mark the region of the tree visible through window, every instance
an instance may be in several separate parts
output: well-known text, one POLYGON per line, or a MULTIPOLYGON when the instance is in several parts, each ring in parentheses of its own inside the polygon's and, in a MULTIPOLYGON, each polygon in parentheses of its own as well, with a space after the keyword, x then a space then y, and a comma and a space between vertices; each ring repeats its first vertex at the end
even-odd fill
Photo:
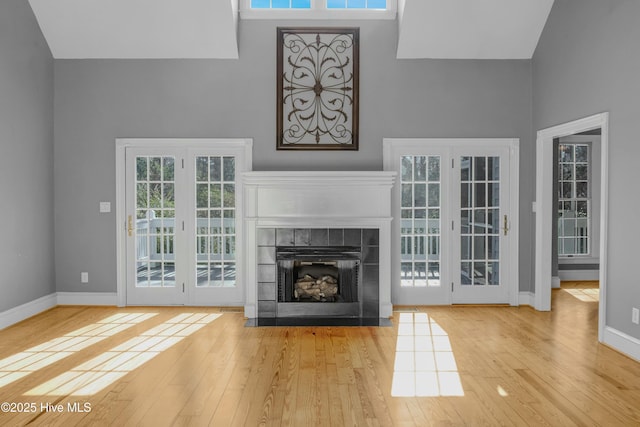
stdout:
POLYGON ((566 143, 559 143, 558 148, 558 255, 560 256, 588 255, 590 251, 590 222, 591 216, 590 209, 591 205, 590 182, 590 153, 588 144, 566 143))

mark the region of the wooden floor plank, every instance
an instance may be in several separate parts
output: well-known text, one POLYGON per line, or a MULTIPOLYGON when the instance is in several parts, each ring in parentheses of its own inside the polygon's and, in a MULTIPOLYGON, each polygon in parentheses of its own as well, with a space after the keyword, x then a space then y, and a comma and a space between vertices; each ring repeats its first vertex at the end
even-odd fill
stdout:
POLYGON ((157 307, 57 307, 0 332, 0 377, 19 374, 23 377, 0 386, 1 401, 38 404, 36 413, 0 412, 0 425, 95 426, 307 426, 431 426, 490 425, 581 426, 640 425, 640 364, 597 342, 597 283, 566 283, 552 294, 552 312, 537 312, 529 307, 486 307, 480 306, 418 307, 416 312, 394 313, 393 327, 245 327, 242 313, 217 308, 157 307), (408 313, 427 313, 450 344, 463 391, 462 396, 400 397, 391 394, 395 374, 399 316, 408 313), (132 339, 136 339, 182 313, 218 313, 222 316, 181 340, 101 390, 87 396, 28 394, 47 382, 64 375, 132 339), (154 313, 154 317, 87 347, 74 351, 48 365, 22 372, 19 368, 3 368, 30 349, 112 316, 113 314, 154 313), (91 404, 91 412, 77 413, 66 410, 67 406, 86 401, 91 404), (40 411, 40 403, 63 404, 64 412, 40 411))

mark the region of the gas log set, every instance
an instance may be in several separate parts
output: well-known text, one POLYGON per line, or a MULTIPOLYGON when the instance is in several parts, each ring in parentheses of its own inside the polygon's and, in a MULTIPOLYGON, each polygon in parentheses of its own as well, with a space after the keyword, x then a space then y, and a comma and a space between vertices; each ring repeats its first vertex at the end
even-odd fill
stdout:
POLYGON ((308 274, 306 274, 297 280, 294 285, 294 297, 299 300, 310 299, 325 302, 334 301, 338 292, 338 282, 336 278, 330 275, 324 275, 318 278, 308 274))

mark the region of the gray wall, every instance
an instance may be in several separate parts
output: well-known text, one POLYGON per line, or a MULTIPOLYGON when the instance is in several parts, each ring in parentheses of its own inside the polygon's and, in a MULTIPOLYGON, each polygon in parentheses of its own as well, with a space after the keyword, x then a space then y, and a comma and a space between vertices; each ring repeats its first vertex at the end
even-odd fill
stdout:
POLYGON ((55 292, 54 273, 53 231, 53 60, 27 0, 1 0, 0 5, 0 222, 2 226, 2 243, 0 247, 0 312, 4 311, 55 292))
POLYGON ((115 214, 98 214, 98 201, 115 201, 115 180, 114 139, 120 137, 248 137, 254 139, 254 170, 382 170, 382 141, 384 137, 520 137, 522 159, 521 290, 531 290, 532 266, 533 219, 530 206, 534 196, 534 166, 530 161, 535 152, 532 136, 532 82, 530 61, 396 60, 397 26, 396 21, 363 21, 338 23, 361 27, 360 122, 360 150, 356 152, 276 152, 275 147, 275 79, 276 25, 336 25, 336 22, 291 22, 241 21, 239 30, 240 60, 56 60, 55 65, 55 128, 56 254, 58 291, 89 291, 116 292, 115 214), (89 285, 80 284, 80 271, 89 271, 89 285))
POLYGON ((640 208, 637 185, 640 180, 638 161, 640 157, 640 145, 637 140, 638 119, 640 115, 640 85, 637 80, 640 75, 640 57, 637 53, 640 36, 640 3, 636 0, 556 0, 533 59, 534 93, 534 126, 537 130, 605 111, 610 112, 609 189, 607 305, 606 324, 636 338, 640 338, 640 327, 631 323, 631 306, 640 307, 640 287, 638 283, 638 256, 637 243, 640 238, 640 228, 635 226, 640 208))

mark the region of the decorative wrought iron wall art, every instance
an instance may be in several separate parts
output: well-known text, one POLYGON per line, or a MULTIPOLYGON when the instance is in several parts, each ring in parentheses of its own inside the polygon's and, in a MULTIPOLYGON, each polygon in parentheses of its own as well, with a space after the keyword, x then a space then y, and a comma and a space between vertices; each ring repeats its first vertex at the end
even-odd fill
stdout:
POLYGON ((277 150, 358 150, 358 94, 359 72, 359 28, 277 28, 277 150))

